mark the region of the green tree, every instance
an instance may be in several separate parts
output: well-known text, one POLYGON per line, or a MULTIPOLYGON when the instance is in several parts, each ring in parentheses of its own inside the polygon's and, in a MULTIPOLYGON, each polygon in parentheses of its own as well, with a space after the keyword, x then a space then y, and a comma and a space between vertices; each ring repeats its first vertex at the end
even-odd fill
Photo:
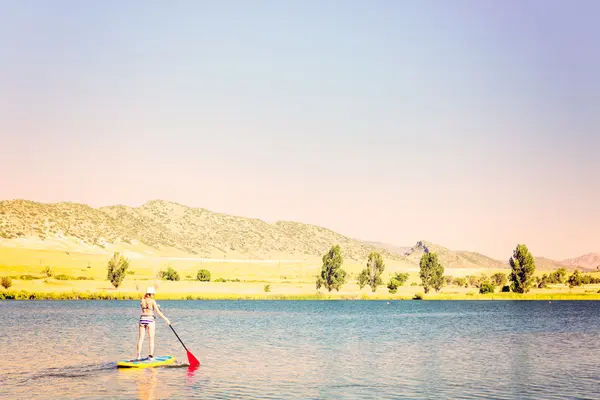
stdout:
POLYGON ((425 293, 428 293, 430 288, 434 288, 437 292, 443 287, 444 281, 443 276, 444 268, 438 261, 438 257, 436 253, 424 253, 420 260, 420 276, 425 293))
POLYGON ((539 277, 538 275, 537 280, 537 287, 540 288, 547 288, 549 283, 550 283, 550 279, 548 275, 547 274, 543 274, 543 276, 539 277))
POLYGON ((527 293, 534 282, 533 275, 535 271, 535 262, 534 258, 525 244, 518 244, 509 261, 512 271, 509 276, 512 291, 518 293, 527 293))
POLYGON ((507 282, 507 278, 506 274, 499 272, 497 272, 491 276, 491 282, 496 286, 504 286, 507 282))
POLYGON ((480 286, 480 279, 473 275, 468 275, 465 277, 467 281, 467 286, 478 287, 480 286))
POLYGON ((549 283, 551 283, 562 284, 566 282, 567 273, 566 269, 561 267, 552 273, 550 275, 549 279, 549 283))
POLYGON ((410 276, 409 273, 397 273, 392 277, 391 277, 387 287, 390 293, 395 294, 397 291, 398 287, 403 286, 410 276))
POLYGON ((468 283, 466 278, 460 277, 456 277, 458 278, 454 278, 453 283, 455 285, 461 287, 468 287, 468 283))
POLYGON ((112 259, 108 261, 107 272, 107 277, 114 287, 118 288, 126 276, 126 272, 129 267, 129 260, 122 255, 118 252, 115 252, 112 259))
POLYGON ((339 245, 334 245, 329 251, 323 255, 322 260, 323 263, 321 273, 316 282, 316 287, 318 291, 324 285, 330 293, 334 288, 338 291, 343 284, 346 283, 346 279, 347 273, 342 268, 343 259, 339 245))
POLYGON ((570 288, 582 285, 583 281, 583 279, 579 271, 579 270, 576 269, 569 277, 567 282, 570 288))
POLYGON ((197 274, 197 280, 204 282, 209 282, 211 279, 211 274, 209 270, 205 269, 200 269, 197 274))
POLYGON ((371 288, 373 293, 376 291, 378 285, 381 285, 383 282, 381 278, 381 275, 385 268, 385 266, 381 255, 378 252, 374 251, 369 254, 366 268, 362 270, 358 280, 359 282, 359 287, 362 289, 367 283, 371 288))

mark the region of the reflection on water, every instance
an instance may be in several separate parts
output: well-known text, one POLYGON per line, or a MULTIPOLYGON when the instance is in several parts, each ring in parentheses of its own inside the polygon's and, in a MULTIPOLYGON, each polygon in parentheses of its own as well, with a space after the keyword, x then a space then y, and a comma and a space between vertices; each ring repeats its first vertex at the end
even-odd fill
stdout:
POLYGON ((162 309, 177 326, 177 332, 202 365, 190 369, 184 348, 166 325, 157 323, 155 355, 174 354, 176 363, 158 368, 116 369, 116 361, 131 357, 137 338, 135 323, 138 311, 134 301, 62 302, 26 301, 0 303, 0 349, 5 356, 0 371, 0 398, 80 399, 131 398, 145 399, 242 398, 344 398, 348 399, 375 398, 460 398, 541 399, 600 398, 598 357, 600 346, 598 302, 483 302, 367 301, 299 302, 255 301, 163 302, 162 309))

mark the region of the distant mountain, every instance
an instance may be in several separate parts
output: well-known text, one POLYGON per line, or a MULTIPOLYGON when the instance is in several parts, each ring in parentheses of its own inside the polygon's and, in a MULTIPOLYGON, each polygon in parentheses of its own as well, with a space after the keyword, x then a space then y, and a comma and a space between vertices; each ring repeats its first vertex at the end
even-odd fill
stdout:
POLYGON ((464 251, 453 251, 439 245, 424 241, 420 241, 403 254, 410 262, 418 265, 422 255, 426 252, 435 252, 438 256, 439 262, 446 267, 453 268, 507 268, 508 264, 477 253, 464 251))
POLYGON ((554 260, 543 257, 535 257, 536 269, 541 270, 555 270, 560 268, 564 268, 568 271, 574 270, 573 267, 554 260))
MULTIPOLYGON (((433 243, 421 241, 410 247, 353 239, 323 227, 290 221, 280 221, 268 223, 259 219, 236 216, 215 212, 202 208, 194 208, 172 202, 160 200, 149 201, 140 207, 131 207, 120 205, 95 208, 79 203, 65 202, 48 204, 24 200, 0 201, 0 238, 4 238, 3 242, 30 248, 59 250, 88 253, 109 253, 120 250, 139 257, 153 255, 177 257, 203 257, 207 258, 300 260, 320 258, 333 244, 339 244, 345 259, 364 263, 371 251, 378 250, 385 259, 407 266, 418 266, 421 256, 426 252, 437 252, 440 261, 446 268, 508 268, 508 261, 499 261, 478 253, 466 251, 453 251, 433 243)), ((541 257, 535 258, 538 270, 562 268, 574 269, 573 265, 580 265, 584 268, 594 264, 596 259, 591 255, 586 255, 567 263, 561 263, 541 257)))
POLYGON ((369 241, 362 241, 365 243, 372 246, 379 248, 385 249, 392 253, 400 254, 404 254, 412 248, 409 246, 399 246, 391 244, 379 242, 369 241))
POLYGON ((578 267, 582 269, 596 270, 600 269, 600 253, 589 253, 579 257, 567 259, 561 261, 562 264, 567 265, 574 268, 578 267))

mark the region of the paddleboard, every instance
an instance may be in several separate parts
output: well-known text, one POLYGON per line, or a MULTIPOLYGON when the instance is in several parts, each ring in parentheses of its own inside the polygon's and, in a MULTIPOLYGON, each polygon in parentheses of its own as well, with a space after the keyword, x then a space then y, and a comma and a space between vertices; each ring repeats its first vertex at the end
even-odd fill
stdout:
POLYGON ((174 362, 175 360, 174 356, 168 355, 164 356, 156 356, 152 359, 147 358, 143 358, 139 360, 134 359, 126 360, 122 360, 117 362, 117 368, 144 368, 160 366, 170 364, 174 362))

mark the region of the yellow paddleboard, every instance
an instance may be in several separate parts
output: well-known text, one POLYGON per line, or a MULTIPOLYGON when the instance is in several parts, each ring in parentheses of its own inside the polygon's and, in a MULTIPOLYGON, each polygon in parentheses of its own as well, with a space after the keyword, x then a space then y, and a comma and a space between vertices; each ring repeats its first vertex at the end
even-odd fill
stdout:
POLYGON ((174 362, 175 360, 174 356, 166 355, 168 356, 156 356, 152 358, 154 359, 145 358, 138 360, 134 359, 128 360, 122 360, 117 362, 117 368, 144 368, 160 366, 170 364, 174 362))

